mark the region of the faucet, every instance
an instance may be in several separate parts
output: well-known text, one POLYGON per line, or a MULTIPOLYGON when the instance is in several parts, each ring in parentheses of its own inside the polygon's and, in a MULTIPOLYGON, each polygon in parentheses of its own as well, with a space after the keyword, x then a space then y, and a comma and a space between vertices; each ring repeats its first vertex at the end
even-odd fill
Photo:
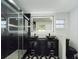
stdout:
POLYGON ((49 32, 49 36, 50 38, 50 34, 49 32))

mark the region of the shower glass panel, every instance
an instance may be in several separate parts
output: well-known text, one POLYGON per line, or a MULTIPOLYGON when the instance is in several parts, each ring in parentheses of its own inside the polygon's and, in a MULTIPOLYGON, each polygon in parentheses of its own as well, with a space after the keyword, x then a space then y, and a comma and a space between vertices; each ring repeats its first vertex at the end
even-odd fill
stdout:
POLYGON ((12 10, 7 6, 5 4, 1 3, 1 59, 22 59, 23 56, 26 51, 26 49, 24 49, 24 37, 28 36, 27 35, 28 29, 27 28, 28 24, 28 20, 27 22, 23 17, 23 12, 18 10, 19 11, 14 12, 12 8, 12 10))
POLYGON ((18 43, 18 34, 17 33, 19 32, 15 33, 15 31, 18 31, 18 26, 17 28, 18 24, 17 26, 18 23, 14 17, 16 17, 14 16, 18 17, 18 12, 16 15, 15 12, 13 12, 10 8, 9 10, 9 6, 8 8, 5 4, 1 3, 1 59, 13 59, 11 58, 16 59, 17 57, 18 43))
POLYGON ((25 53, 27 51, 25 50, 24 49, 24 35, 26 34, 25 31, 25 22, 23 16, 23 12, 19 12, 18 17, 18 58, 21 59, 25 53))

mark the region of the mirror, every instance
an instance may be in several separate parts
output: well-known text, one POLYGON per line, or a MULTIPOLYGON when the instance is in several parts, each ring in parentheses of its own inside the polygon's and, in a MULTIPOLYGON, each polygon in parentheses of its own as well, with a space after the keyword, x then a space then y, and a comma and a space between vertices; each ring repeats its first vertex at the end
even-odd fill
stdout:
POLYGON ((33 27, 32 32, 32 34, 37 33, 35 34, 39 36, 39 37, 48 35, 49 32, 50 34, 53 30, 52 26, 53 28, 53 22, 52 24, 53 20, 53 17, 33 17, 32 20, 32 25, 33 23, 32 29, 33 27), (39 34, 43 33, 42 34, 42 35, 39 34))

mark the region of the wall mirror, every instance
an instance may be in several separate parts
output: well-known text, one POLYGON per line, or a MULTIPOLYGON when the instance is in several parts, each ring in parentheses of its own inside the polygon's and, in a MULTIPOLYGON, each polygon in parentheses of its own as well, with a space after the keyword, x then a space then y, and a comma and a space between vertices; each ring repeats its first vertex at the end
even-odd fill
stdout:
POLYGON ((39 37, 41 33, 45 36, 46 34, 47 36, 49 32, 50 34, 52 30, 53 32, 53 17, 33 17, 32 20, 31 24, 32 23, 33 24, 32 27, 32 34, 36 33, 39 37))

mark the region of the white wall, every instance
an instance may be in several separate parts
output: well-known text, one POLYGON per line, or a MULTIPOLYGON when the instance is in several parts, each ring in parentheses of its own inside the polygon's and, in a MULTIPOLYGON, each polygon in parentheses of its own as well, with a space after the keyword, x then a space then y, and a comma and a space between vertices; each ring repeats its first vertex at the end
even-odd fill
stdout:
MULTIPOLYGON (((68 31, 70 30, 68 28, 69 28, 69 13, 54 13, 54 14, 32 14, 32 17, 34 17, 34 16, 45 16, 46 17, 47 16, 47 17, 53 17, 54 16, 54 22, 55 22, 55 20, 58 20, 61 19, 62 20, 63 19, 65 21, 65 24, 64 23, 65 27, 63 29, 56 29, 56 28, 54 28, 54 33, 52 28, 52 32, 51 32, 51 35, 55 35, 55 34, 61 34, 61 35, 65 35, 66 37, 69 37, 68 33, 69 34, 69 32, 68 31)), ((53 25, 51 24, 53 28, 53 25)), ((33 28, 32 26, 31 28, 33 28)), ((54 23, 54 24, 56 24, 54 23)), ((53 22, 53 21, 52 21, 53 22)), ((54 26, 55 27, 55 26, 54 26)), ((33 32, 33 31, 32 31, 33 32)), ((32 33, 31 34, 32 34, 32 33)))
POLYGON ((65 24, 64 22, 64 28, 60 29, 55 28, 55 35, 58 37, 59 41, 59 55, 60 59, 66 59, 66 38, 70 37, 69 36, 68 34, 69 34, 68 30, 69 26, 69 13, 57 13, 54 15, 56 21, 57 20, 64 20, 65 24))
POLYGON ((70 12, 70 46, 74 47, 74 49, 75 47, 78 52, 78 9, 76 8, 74 9, 70 12))
POLYGON ((69 32, 69 13, 58 13, 54 15, 55 20, 64 20, 64 28, 55 28, 55 34, 58 34, 66 36, 68 39, 69 35, 67 34, 69 34, 68 30, 69 32))

